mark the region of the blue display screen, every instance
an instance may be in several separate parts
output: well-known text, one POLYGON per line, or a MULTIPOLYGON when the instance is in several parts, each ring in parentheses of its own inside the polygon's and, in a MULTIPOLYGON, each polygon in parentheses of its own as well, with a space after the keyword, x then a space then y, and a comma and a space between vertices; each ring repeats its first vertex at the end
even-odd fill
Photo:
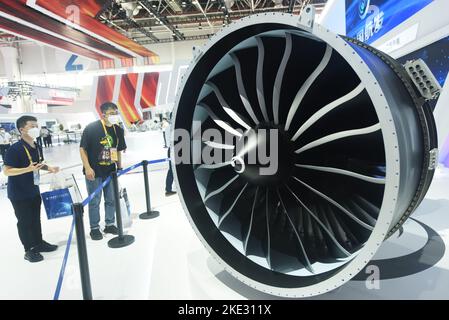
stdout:
POLYGON ((357 39, 368 44, 373 42, 412 16, 432 2, 434 0, 346 0, 346 30, 347 36, 357 39))

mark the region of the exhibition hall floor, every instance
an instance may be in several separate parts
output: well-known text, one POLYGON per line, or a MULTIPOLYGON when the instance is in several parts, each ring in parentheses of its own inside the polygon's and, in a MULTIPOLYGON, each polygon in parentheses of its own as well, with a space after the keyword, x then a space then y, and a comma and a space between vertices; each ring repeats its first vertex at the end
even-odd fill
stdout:
MULTIPOLYGON (((272 296, 261 293, 241 283, 228 274, 208 253, 197 238, 189 224, 177 196, 165 197, 164 189, 167 164, 151 166, 150 171, 151 192, 153 209, 160 211, 160 216, 152 220, 139 220, 138 214, 145 211, 145 200, 143 178, 141 169, 120 178, 120 185, 127 188, 133 212, 133 224, 126 232, 135 236, 136 242, 126 248, 110 249, 106 242, 113 236, 108 235, 101 241, 94 242, 87 236, 87 245, 92 288, 94 299, 279 299, 272 296)), ((362 273, 357 281, 351 281, 335 291, 310 299, 449 299, 449 254, 445 247, 449 245, 449 169, 439 168, 425 200, 409 221, 405 225, 402 234, 397 233, 384 243, 371 264, 379 267, 381 282, 373 286, 366 279, 371 275, 362 273)), ((55 291, 71 225, 71 218, 48 221, 42 209, 42 221, 44 238, 49 242, 59 244, 60 248, 54 253, 44 254, 45 260, 35 265, 23 260, 23 250, 18 238, 14 213, 3 188, 0 192, 1 219, 0 230, 0 247, 2 259, 0 265, 0 299, 52 299, 55 291)), ((145 159, 149 160, 165 158, 167 150, 163 148, 161 132, 129 134, 124 167, 145 159)), ((58 146, 45 150, 46 160, 52 164, 70 168, 64 171, 75 176, 84 198, 87 196, 79 158, 77 144, 58 146)), ((72 242, 60 299, 82 299, 75 236, 72 242)), ((85 227, 88 233, 88 220, 86 211, 85 227)))

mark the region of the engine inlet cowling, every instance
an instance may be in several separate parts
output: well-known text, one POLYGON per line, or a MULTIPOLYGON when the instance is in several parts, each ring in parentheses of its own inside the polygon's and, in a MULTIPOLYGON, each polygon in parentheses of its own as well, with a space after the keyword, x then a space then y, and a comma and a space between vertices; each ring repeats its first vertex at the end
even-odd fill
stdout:
POLYGON ((192 139, 188 149, 180 152, 176 147, 181 141, 175 130, 173 151, 174 169, 179 193, 189 220, 199 238, 214 257, 219 260, 232 275, 254 288, 271 294, 288 297, 302 297, 321 294, 336 288, 357 275, 368 263, 384 240, 398 229, 419 204, 427 191, 433 175, 433 168, 429 166, 429 154, 436 146, 436 135, 433 117, 411 83, 403 67, 390 57, 362 43, 336 35, 321 26, 288 14, 269 13, 250 16, 228 26, 211 38, 204 48, 196 49, 195 58, 185 75, 176 102, 172 128, 190 132, 192 139), (251 150, 263 150, 268 155, 273 146, 277 151, 277 169, 272 175, 260 174, 270 165, 257 158, 251 159, 251 150), (222 161, 210 163, 198 158, 206 149, 222 161), (181 160, 189 151, 190 163, 181 160), (219 141, 217 135, 232 139, 219 141), (218 133, 213 138, 205 132, 218 133))

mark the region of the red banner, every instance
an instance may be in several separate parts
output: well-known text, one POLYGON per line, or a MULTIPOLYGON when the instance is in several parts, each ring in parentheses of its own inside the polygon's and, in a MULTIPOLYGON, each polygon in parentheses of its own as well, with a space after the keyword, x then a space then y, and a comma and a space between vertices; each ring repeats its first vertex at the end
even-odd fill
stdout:
POLYGON ((141 93, 141 98, 140 105, 142 109, 146 109, 152 107, 156 105, 156 100, 157 88, 159 77, 159 73, 145 73, 144 76, 142 88, 141 93))
POLYGON ((107 57, 89 50, 71 43, 65 41, 58 38, 48 36, 48 34, 44 33, 20 24, 16 22, 0 17, 0 29, 6 32, 29 39, 31 39, 52 46, 63 49, 72 53, 89 58, 96 60, 111 60, 107 57))
POLYGON ((75 17, 80 20, 75 22, 81 27, 92 33, 117 44, 135 53, 140 56, 149 58, 148 60, 150 64, 159 62, 159 58, 156 54, 99 21, 95 19, 96 14, 101 10, 106 1, 104 0, 60 0, 56 1, 52 0, 36 0, 33 8, 40 10, 44 9, 66 20, 73 21, 75 17), (78 7, 79 12, 76 11, 78 7))
POLYGON ((137 83, 138 74, 133 73, 131 74, 127 74, 122 76, 121 80, 120 93, 118 103, 119 108, 128 125, 131 123, 137 122, 141 120, 140 114, 138 112, 134 103, 135 99, 137 83))
MULTIPOLYGON (((17 22, 21 23, 20 19, 32 25, 34 29, 42 28, 43 30, 47 30, 52 34, 47 34, 47 37, 57 37, 69 40, 68 42, 72 42, 91 49, 91 51, 101 52, 105 55, 121 59, 122 58, 131 58, 133 57, 111 45, 101 41, 87 34, 74 29, 56 20, 50 18, 26 6, 23 0, 0 0, 0 11, 12 17, 13 18, 4 17, 17 22)), ((53 3, 57 3, 54 0, 53 3)))
POLYGON ((102 112, 101 114, 100 106, 104 103, 113 101, 116 76, 100 76, 98 79, 96 98, 95 106, 96 106, 97 113, 101 116, 102 112))
POLYGON ((132 73, 120 76, 116 78, 116 76, 102 76, 98 78, 98 83, 96 95, 96 108, 99 115, 101 116, 100 105, 106 102, 116 102, 127 127, 133 123, 141 121, 142 117, 140 111, 155 106, 156 95, 158 83, 159 75, 158 73, 146 73, 144 74, 132 73), (117 79, 120 79, 120 85, 116 84, 117 79), (143 81, 140 88, 139 80, 143 81), (118 96, 118 101, 112 100, 118 96))

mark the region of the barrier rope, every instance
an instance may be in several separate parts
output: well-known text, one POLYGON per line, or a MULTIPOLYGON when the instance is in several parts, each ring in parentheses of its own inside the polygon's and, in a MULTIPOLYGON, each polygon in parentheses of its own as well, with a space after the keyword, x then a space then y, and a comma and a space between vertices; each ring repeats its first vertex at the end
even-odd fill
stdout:
MULTIPOLYGON (((59 300, 59 298, 65 274, 66 267, 69 255, 72 239, 73 234, 75 226, 75 220, 73 216, 73 219, 67 242, 67 245, 61 267, 57 284, 54 295, 53 300, 59 300)), ((101 192, 104 187, 106 187, 111 181, 113 179, 109 176, 99 187, 82 202, 82 206, 85 207, 97 194, 101 192)), ((134 170, 143 165, 144 161, 138 163, 118 172, 118 177, 124 175, 133 170, 134 170)), ((170 159, 164 158, 166 159, 160 159, 147 161, 148 165, 152 164, 161 163, 168 161, 170 159)))
POLYGON ((65 273, 66 266, 68 259, 69 254, 72 240, 73 233, 75 225, 75 220, 73 216, 71 228, 67 242, 67 246, 65 252, 62 264, 60 271, 58 280, 56 288, 54 295, 53 300, 59 300, 60 293, 65 273))

